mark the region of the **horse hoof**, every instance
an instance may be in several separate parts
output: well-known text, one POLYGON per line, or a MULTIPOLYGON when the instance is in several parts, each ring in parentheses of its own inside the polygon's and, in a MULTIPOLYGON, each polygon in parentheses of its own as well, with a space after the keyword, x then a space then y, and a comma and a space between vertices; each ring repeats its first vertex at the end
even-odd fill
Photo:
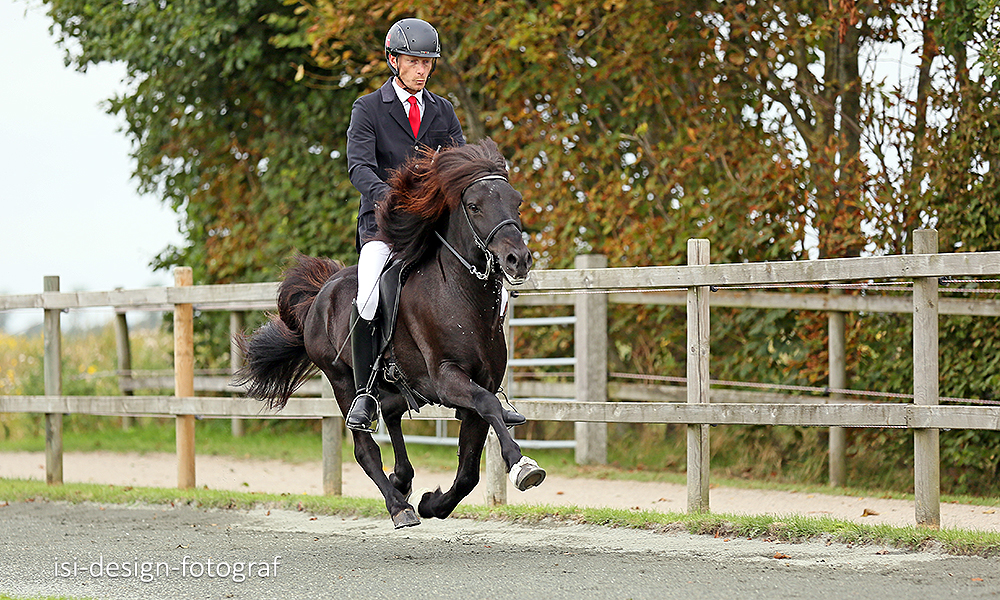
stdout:
POLYGON ((432 502, 436 504, 435 500, 436 500, 443 494, 439 486, 435 491, 427 490, 422 490, 417 494, 420 499, 418 506, 418 511, 420 517, 427 518, 434 518, 439 516, 431 506, 432 502))
POLYGON ((542 483, 546 475, 544 469, 540 468, 535 461, 527 457, 522 456, 521 460, 512 467, 509 472, 509 477, 511 481, 517 489, 523 492, 542 483))
POLYGON ((407 508, 402 510, 392 517, 393 524, 395 529, 415 526, 420 524, 420 520, 416 515, 413 508, 407 508))

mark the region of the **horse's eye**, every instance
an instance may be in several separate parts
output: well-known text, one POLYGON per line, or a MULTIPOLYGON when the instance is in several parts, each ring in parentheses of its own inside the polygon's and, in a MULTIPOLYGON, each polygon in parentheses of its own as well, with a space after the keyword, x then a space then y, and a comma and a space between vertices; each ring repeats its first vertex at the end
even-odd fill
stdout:
POLYGON ((473 213, 479 213, 481 208, 477 205, 479 204, 472 203, 468 203, 467 206, 468 210, 473 213))

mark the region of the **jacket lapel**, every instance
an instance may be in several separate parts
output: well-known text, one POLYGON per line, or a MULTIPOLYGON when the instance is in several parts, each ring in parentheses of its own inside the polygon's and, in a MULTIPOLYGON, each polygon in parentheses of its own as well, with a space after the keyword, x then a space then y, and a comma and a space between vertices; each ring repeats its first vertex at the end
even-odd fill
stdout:
POLYGON ((440 112, 437 100, 432 94, 425 89, 423 94, 424 100, 424 112, 420 124, 418 139, 422 139, 425 134, 429 131, 434 120, 436 119, 440 112))
MULTIPOLYGON (((408 118, 399 100, 393 87, 392 78, 381 87, 381 98, 383 103, 387 105, 388 112, 403 130, 412 137, 412 129, 410 126, 408 118)), ((421 132, 423 129, 423 121, 421 124, 421 132)))

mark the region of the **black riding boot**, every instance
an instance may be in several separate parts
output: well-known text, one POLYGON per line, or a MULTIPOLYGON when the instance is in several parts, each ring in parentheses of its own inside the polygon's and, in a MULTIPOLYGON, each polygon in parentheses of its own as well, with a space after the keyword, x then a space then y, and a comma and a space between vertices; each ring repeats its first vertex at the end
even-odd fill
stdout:
POLYGON ((351 324, 352 362, 357 393, 346 418, 346 426, 352 430, 374 432, 377 428, 378 402, 374 394, 374 387, 371 383, 373 370, 377 357, 379 342, 378 321, 377 317, 371 321, 361 318, 356 304, 352 307, 351 324))
POLYGON ((504 408, 502 411, 502 419, 507 428, 525 424, 527 420, 524 416, 515 410, 512 410, 504 408))

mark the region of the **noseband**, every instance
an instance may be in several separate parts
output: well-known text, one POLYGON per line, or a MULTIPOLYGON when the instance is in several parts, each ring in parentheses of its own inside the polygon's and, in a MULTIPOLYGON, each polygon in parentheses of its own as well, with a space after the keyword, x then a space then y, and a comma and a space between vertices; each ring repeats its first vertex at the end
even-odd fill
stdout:
POLYGON ((466 220, 473 235, 476 245, 487 257, 486 272, 480 271, 463 258, 438 232, 434 232, 444 245, 476 278, 485 281, 493 271, 494 261, 499 261, 492 252, 488 250, 488 246, 499 231, 505 226, 512 225, 521 231, 516 219, 506 219, 495 226, 484 241, 474 227, 468 212, 467 204, 464 199, 468 189, 477 183, 490 180, 501 180, 508 182, 507 176, 496 174, 483 176, 473 181, 462 190, 461 197, 461 203, 466 220))

